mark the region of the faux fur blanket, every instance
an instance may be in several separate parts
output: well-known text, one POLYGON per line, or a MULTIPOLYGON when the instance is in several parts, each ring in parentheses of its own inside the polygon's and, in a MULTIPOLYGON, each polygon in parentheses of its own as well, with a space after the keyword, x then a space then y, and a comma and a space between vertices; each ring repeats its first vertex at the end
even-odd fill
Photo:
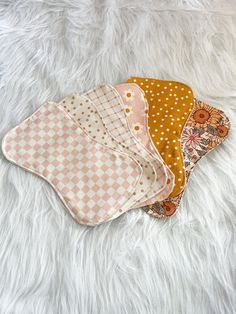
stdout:
POLYGON ((155 220, 141 210, 133 210, 113 221, 94 228, 79 225, 74 222, 50 186, 41 179, 11 164, 0 155, 0 314, 170 314, 218 314, 235 313, 236 305, 236 241, 235 237, 236 223, 236 125, 236 4, 234 0, 225 1, 219 0, 167 0, 54 0, 1 0, 0 8, 0 143, 5 133, 31 114, 46 100, 58 101, 74 91, 84 91, 100 83, 116 84, 125 81, 132 75, 178 80, 190 85, 198 98, 224 110, 232 125, 229 137, 222 145, 200 161, 194 170, 181 206, 176 215, 167 220, 155 220))

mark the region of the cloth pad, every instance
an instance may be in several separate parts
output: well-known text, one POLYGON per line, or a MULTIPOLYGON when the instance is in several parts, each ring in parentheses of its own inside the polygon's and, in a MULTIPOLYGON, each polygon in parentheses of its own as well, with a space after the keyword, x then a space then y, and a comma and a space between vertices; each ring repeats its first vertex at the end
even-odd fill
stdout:
POLYGON ((149 113, 148 124, 150 128, 150 133, 155 146, 159 151, 164 160, 175 176, 175 186, 171 196, 173 197, 179 194, 183 189, 186 183, 186 172, 185 174, 183 155, 180 143, 180 139, 183 128, 193 107, 194 100, 191 88, 181 83, 170 81, 164 81, 155 79, 147 78, 132 77, 127 82, 132 82, 137 84, 144 90, 146 98, 149 104, 149 113))
MULTIPOLYGON (((161 165, 160 167, 160 172, 156 173, 152 163, 152 159, 149 153, 136 139, 132 134, 128 126, 124 111, 124 105, 121 98, 115 88, 110 85, 102 85, 84 94, 86 96, 95 104, 102 119, 112 137, 118 142, 129 148, 134 153, 136 160, 140 160, 139 163, 142 167, 144 176, 140 182, 140 189, 136 192, 139 202, 146 201, 160 192, 165 186, 166 182, 166 178, 164 174, 164 166, 161 173, 161 165), (142 157, 142 161, 141 163, 140 157, 142 157)), ((132 206, 137 208, 138 202, 137 205, 132 206)))
POLYGON ((94 225, 114 218, 122 214, 121 208, 124 202, 123 195, 127 190, 131 190, 137 179, 136 164, 129 158, 103 146, 88 137, 83 131, 70 117, 61 106, 50 102, 42 105, 34 114, 8 133, 3 140, 3 152, 6 158, 25 169, 30 171, 44 178, 57 192, 63 202, 73 217, 76 221, 83 224, 94 225))
POLYGON ((139 183, 128 205, 131 208, 137 204, 140 198, 144 196, 151 187, 151 185, 155 179, 155 174, 154 170, 149 162, 137 153, 130 149, 130 144, 135 145, 133 137, 128 138, 128 146, 126 146, 127 142, 126 143, 122 142, 122 137, 125 132, 123 130, 120 136, 120 133, 123 126, 121 123, 121 129, 120 126, 119 115, 117 119, 115 112, 121 109, 120 108, 119 99, 110 86, 105 85, 96 88, 90 91, 85 94, 88 99, 93 99, 92 103, 96 106, 97 111, 103 119, 103 123, 115 142, 117 144, 122 146, 125 152, 132 156, 136 159, 142 170, 142 175, 139 183))
MULTIPOLYGON (((183 151, 187 178, 189 180, 190 175, 197 162, 204 156, 222 143, 227 136, 230 128, 230 124, 229 120, 222 111, 195 99, 194 102, 194 108, 184 128, 181 138, 181 143, 183 151)), ((157 218, 165 216, 170 216, 174 214, 179 205, 185 191, 182 191, 178 196, 169 198, 164 201, 145 208, 144 209, 147 213, 157 218)))
MULTIPOLYGON (((151 204, 159 200, 163 200, 167 198, 173 190, 174 184, 174 175, 164 163, 164 162, 158 151, 155 148, 150 137, 148 128, 147 121, 148 104, 144 96, 144 92, 141 90, 137 84, 129 83, 121 84, 115 86, 121 97, 125 106, 124 109, 129 127, 132 133, 140 143, 143 146, 148 150, 152 157, 152 161, 154 165, 157 165, 156 172, 158 172, 160 163, 163 165, 165 171, 165 175, 167 179, 165 188, 156 196, 152 199, 148 200, 148 204, 151 204)), ((143 206, 148 205, 144 203, 143 204, 139 204, 139 206, 143 206)))
POLYGON ((136 186, 140 181, 142 174, 142 169, 135 159, 134 159, 125 153, 129 152, 126 148, 119 144, 114 141, 114 140, 109 134, 103 122, 94 105, 88 98, 81 95, 77 93, 65 98, 59 103, 64 109, 72 118, 84 131, 91 138, 95 140, 99 143, 123 154, 130 157, 134 161, 136 165, 137 177, 136 183, 135 183, 131 192, 126 191, 130 193, 128 198, 127 193, 124 193, 126 203, 123 208, 123 211, 129 210, 130 206, 130 202, 134 202, 134 196, 133 194, 136 190, 136 186), (129 201, 127 203, 127 197, 129 201))
POLYGON ((69 104, 70 98, 64 99, 61 103, 66 111, 74 110, 71 112, 76 119, 77 116, 77 122, 82 126, 84 130, 101 144, 122 152, 126 154, 136 161, 137 165, 137 169, 140 173, 137 184, 133 193, 128 202, 126 203, 125 208, 132 208, 133 204, 136 204, 139 198, 139 195, 145 193, 145 189, 143 188, 146 184, 148 186, 152 183, 147 179, 148 173, 144 173, 141 164, 146 171, 146 161, 132 151, 121 143, 116 142, 107 129, 100 116, 94 103, 90 99, 85 96, 82 96, 85 101, 85 103, 78 102, 78 100, 81 95, 77 93, 72 96, 72 100, 70 106, 69 104), (102 137, 97 130, 102 128, 104 126, 105 130, 102 137), (94 126, 99 127, 96 130, 96 134, 94 134, 94 126), (86 105, 83 111, 79 108, 86 105), (86 108, 88 113, 86 117, 86 108), (71 105, 73 106, 73 109, 71 109, 71 105))

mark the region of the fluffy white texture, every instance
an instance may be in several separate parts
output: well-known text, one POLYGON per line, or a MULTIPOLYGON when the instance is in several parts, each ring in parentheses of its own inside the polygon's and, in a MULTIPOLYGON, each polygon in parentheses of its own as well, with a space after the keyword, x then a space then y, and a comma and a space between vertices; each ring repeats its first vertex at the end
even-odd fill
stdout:
POLYGON ((46 99, 57 101, 74 91, 84 91, 99 83, 117 83, 125 81, 130 75, 142 75, 182 81, 191 85, 199 98, 224 110, 231 119, 232 129, 229 137, 224 144, 199 162, 193 173, 181 206, 177 214, 168 220, 155 220, 140 210, 134 210, 113 221, 94 228, 81 226, 74 222, 50 187, 42 180, 7 162, 1 155, 0 160, 0 314, 49 314, 53 313, 110 314, 177 314, 234 313, 236 308, 235 240, 236 210, 236 126, 236 5, 235 1, 209 0, 171 0, 165 1, 129 0, 117 1, 93 0, 19 1, 0 1, 0 136, 32 113, 46 99))

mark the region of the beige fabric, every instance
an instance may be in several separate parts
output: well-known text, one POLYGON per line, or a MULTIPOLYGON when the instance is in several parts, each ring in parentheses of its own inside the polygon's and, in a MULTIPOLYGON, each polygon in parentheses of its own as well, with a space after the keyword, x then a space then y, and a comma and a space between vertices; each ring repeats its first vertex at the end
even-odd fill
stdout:
MULTIPOLYGON (((139 193, 140 198, 138 199, 141 201, 145 201, 154 196, 164 188, 166 183, 165 175, 158 179, 154 167, 152 163, 152 159, 148 151, 135 139, 130 130, 124 113, 124 105, 121 98, 116 90, 112 86, 108 85, 103 85, 98 87, 97 87, 84 94, 86 96, 94 103, 97 108, 100 115, 109 132, 115 140, 119 143, 123 143, 127 147, 132 150, 137 158, 142 157, 145 162, 141 164, 145 178, 143 177, 141 184, 142 184, 141 193, 139 193)), ((164 173, 164 167, 163 170, 164 173)))
MULTIPOLYGON (((77 93, 63 99, 60 103, 63 107, 74 120, 91 138, 99 143, 116 151, 130 157, 134 162, 136 166, 137 179, 131 191, 127 191, 124 194, 124 200, 126 203, 122 210, 124 211, 130 208, 130 204, 136 203, 137 199, 137 183, 138 185, 142 176, 142 169, 137 161, 132 157, 133 155, 132 151, 117 143, 109 134, 98 113, 96 108, 92 102, 88 98, 77 93), (129 194, 129 197, 126 195, 129 194)), ((128 182, 132 181, 133 183, 133 178, 126 177, 128 182)))

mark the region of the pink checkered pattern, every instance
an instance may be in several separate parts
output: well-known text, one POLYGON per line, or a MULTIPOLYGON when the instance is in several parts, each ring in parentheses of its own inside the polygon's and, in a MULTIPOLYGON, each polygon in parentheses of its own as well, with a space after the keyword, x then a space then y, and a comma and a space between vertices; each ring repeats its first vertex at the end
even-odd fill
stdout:
MULTIPOLYGON (((95 88, 83 94, 90 99, 96 105, 97 109, 103 120, 103 121, 113 138, 127 146, 136 154, 141 156, 146 162, 144 171, 149 169, 148 178, 152 180, 151 186, 145 194, 145 197, 142 197, 133 207, 138 207, 141 202, 145 202, 154 197, 159 200, 158 195, 166 186, 167 177, 165 171, 165 167, 161 161, 157 167, 157 160, 155 160, 155 166, 153 166, 153 158, 147 150, 137 141, 133 135, 130 130, 125 116, 124 109, 124 104, 117 90, 110 85, 103 85, 95 88), (157 173, 155 167, 158 168, 157 173)), ((143 186, 147 186, 146 184, 143 186)))
POLYGON ((91 140, 80 128, 66 113, 61 107, 54 103, 45 103, 29 118, 8 133, 5 137, 3 143, 3 151, 6 158, 20 166, 42 177, 52 185, 69 211, 76 221, 83 224, 94 225, 114 218, 122 214, 122 207, 120 201, 127 189, 130 189, 130 184, 135 184, 135 176, 130 165, 131 159, 126 156, 123 156, 91 140), (127 176, 132 177, 134 174, 134 182, 127 181, 127 176))

